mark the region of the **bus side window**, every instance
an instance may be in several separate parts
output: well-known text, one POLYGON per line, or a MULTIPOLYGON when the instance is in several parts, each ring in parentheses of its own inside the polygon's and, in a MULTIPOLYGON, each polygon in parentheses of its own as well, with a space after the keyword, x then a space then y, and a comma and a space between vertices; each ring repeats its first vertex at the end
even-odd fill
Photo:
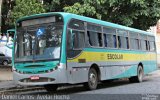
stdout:
POLYGON ((99 47, 102 47, 103 46, 102 37, 102 33, 98 33, 97 32, 98 36, 99 47))
POLYGON ((121 42, 121 38, 122 37, 118 36, 118 47, 121 48, 122 48, 121 42))
POLYGON ((149 41, 150 47, 150 51, 155 51, 155 42, 153 41, 149 41))
MULTIPOLYGON (((90 46, 94 46, 97 47, 102 46, 102 42, 100 45, 100 38, 99 40, 98 36, 99 38, 98 33, 90 31, 87 32, 89 40, 90 41, 88 41, 90 45, 90 46)), ((101 38, 102 40, 102 37, 101 38)))
POLYGON ((113 38, 114 48, 117 48, 117 39, 116 35, 113 35, 113 38))
POLYGON ((103 46, 102 35, 102 29, 99 25, 95 25, 90 23, 87 23, 87 34, 88 38, 87 41, 88 43, 87 44, 91 45, 89 46, 98 47, 102 47, 103 46))
POLYGON ((128 37, 124 37, 126 38, 126 44, 127 42, 126 46, 127 44, 127 49, 129 49, 129 41, 128 37))
POLYGON ((92 46, 92 45, 90 37, 89 31, 87 31, 87 36, 86 40, 87 38, 87 42, 86 42, 88 46, 92 46))
POLYGON ((72 35, 73 43, 73 49, 75 50, 77 50, 75 49, 80 50, 84 48, 84 43, 85 39, 84 36, 84 32, 75 31, 74 30, 72 34, 74 35, 72 35))
POLYGON ((106 47, 113 48, 114 46, 113 40, 112 39, 113 35, 111 34, 104 34, 104 46, 106 47))
POLYGON ((146 41, 147 40, 141 40, 141 46, 142 50, 147 50, 146 41))
POLYGON ((102 35, 104 36, 104 46, 107 47, 108 47, 108 43, 107 34, 102 35))
POLYGON ((115 28, 107 27, 103 27, 104 37, 104 46, 106 47, 113 48, 117 48, 117 38, 115 34, 116 34, 116 29, 115 28))
POLYGON ((73 47, 71 35, 71 30, 68 30, 67 34, 68 32, 67 37, 67 50, 71 50, 73 47))
POLYGON ((138 34, 133 32, 130 32, 130 48, 133 50, 140 50, 141 48, 140 47, 141 43, 138 37, 138 34))
POLYGON ((118 36, 118 44, 119 48, 128 49, 129 49, 129 44, 128 37, 118 36))
POLYGON ((146 50, 149 51, 150 50, 150 46, 149 41, 145 40, 146 44, 146 50))
POLYGON ((117 30, 118 36, 118 47, 124 49, 129 49, 128 35, 128 32, 125 30, 117 30))

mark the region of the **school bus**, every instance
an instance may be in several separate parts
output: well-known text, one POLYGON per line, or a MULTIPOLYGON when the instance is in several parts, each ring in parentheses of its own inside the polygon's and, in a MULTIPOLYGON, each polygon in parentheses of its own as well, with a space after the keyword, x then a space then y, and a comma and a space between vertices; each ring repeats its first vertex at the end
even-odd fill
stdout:
POLYGON ((16 25, 16 29, 14 49, 13 54, 14 52, 13 78, 17 84, 24 85, 41 85, 45 87, 47 91, 55 91, 59 85, 68 84, 75 84, 82 83, 87 88, 91 90, 96 89, 99 82, 100 81, 108 80, 112 79, 127 78, 132 82, 142 82, 145 75, 157 69, 155 38, 152 33, 120 25, 87 17, 77 15, 69 13, 59 12, 53 12, 47 13, 33 15, 21 18, 17 21, 16 25))

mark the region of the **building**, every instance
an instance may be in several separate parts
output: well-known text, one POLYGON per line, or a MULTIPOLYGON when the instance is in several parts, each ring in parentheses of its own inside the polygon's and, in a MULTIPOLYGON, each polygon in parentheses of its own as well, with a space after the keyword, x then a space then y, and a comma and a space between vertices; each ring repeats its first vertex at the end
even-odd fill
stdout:
POLYGON ((150 27, 150 29, 148 31, 152 32, 154 34, 156 38, 155 37, 156 41, 157 53, 157 59, 159 67, 160 65, 160 19, 157 23, 157 25, 155 26, 150 27))

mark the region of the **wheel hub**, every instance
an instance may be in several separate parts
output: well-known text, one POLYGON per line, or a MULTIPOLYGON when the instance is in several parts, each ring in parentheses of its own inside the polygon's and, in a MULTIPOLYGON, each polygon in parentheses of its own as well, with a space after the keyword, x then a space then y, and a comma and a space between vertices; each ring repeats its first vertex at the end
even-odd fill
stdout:
POLYGON ((91 73, 89 79, 90 82, 92 86, 94 86, 96 82, 96 77, 94 73, 91 73))

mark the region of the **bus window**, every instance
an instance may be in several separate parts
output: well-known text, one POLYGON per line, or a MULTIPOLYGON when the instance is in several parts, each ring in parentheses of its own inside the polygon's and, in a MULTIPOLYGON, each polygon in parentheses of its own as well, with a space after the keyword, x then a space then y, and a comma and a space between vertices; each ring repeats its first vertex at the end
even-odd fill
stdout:
POLYGON ((89 41, 90 46, 94 46, 98 47, 99 46, 98 39, 98 34, 95 32, 87 31, 87 34, 89 39, 88 43, 89 41))
POLYGON ((114 28, 110 28, 104 27, 103 30, 104 33, 109 34, 115 34, 116 32, 116 31, 114 28))
POLYGON ((148 41, 149 47, 149 51, 155 51, 156 47, 155 49, 155 41, 154 43, 155 39, 153 36, 148 36, 148 41))
POLYGON ((128 37, 126 37, 118 36, 118 42, 119 48, 128 49, 129 49, 129 44, 128 37))
POLYGON ((131 42, 130 46, 131 44, 131 49, 138 50, 139 50, 139 40, 137 39, 130 38, 130 44, 131 42))
POLYGON ((121 42, 122 44, 121 39, 123 37, 118 36, 118 47, 121 48, 122 48, 121 42))
POLYGON ((101 26, 95 25, 93 25, 89 23, 87 23, 87 29, 88 31, 92 31, 102 33, 101 26))
POLYGON ((85 35, 84 22, 76 19, 72 19, 68 25, 67 40, 67 58, 72 58, 76 56, 81 52, 84 47, 85 41, 85 35))
POLYGON ((139 37, 140 37, 141 49, 143 50, 147 50, 148 49, 147 36, 148 35, 140 34, 139 37))
POLYGON ((128 41, 129 43, 128 39, 128 35, 127 31, 119 30, 117 30, 118 36, 118 47, 121 48, 125 49, 129 49, 129 46, 128 43, 129 45, 128 41))
POLYGON ((99 46, 102 47, 103 46, 102 39, 102 33, 98 33, 98 38, 99 46))
POLYGON ((69 29, 67 33, 67 58, 72 58, 76 56, 81 52, 84 47, 85 40, 85 36, 84 32, 77 31, 75 30, 69 29))
POLYGON ((74 50, 78 49, 78 50, 83 48, 84 46, 84 40, 85 42, 84 38, 85 40, 84 36, 84 32, 75 31, 74 30, 72 34, 74 35, 72 35, 73 45, 73 49, 76 49, 74 50))
POLYGON ((147 42, 148 46, 147 50, 150 51, 150 44, 148 40, 147 42))
POLYGON ((89 31, 87 31, 88 39, 89 37, 88 43, 89 41, 90 46, 101 47, 102 47, 102 34, 100 33, 89 31))
POLYGON ((145 40, 146 50, 149 50, 149 45, 147 40, 145 40))
POLYGON ((108 47, 112 48, 113 47, 113 43, 112 39, 113 35, 109 34, 104 34, 104 43, 105 47, 108 47))
POLYGON ((72 34, 71 30, 68 30, 67 34, 68 32, 67 37, 67 50, 71 50, 73 47, 71 35, 72 35, 71 32, 72 34))
POLYGON ((103 34, 104 40, 104 46, 106 47, 113 48, 117 48, 117 44, 116 35, 116 30, 113 28, 104 27, 103 30, 104 36, 103 34))
POLYGON ((126 38, 127 48, 128 50, 129 48, 129 41, 128 37, 124 37, 126 38))
POLYGON ((149 41, 150 47, 150 51, 155 51, 155 42, 153 41, 149 41))
POLYGON ((113 38, 114 48, 117 48, 117 39, 116 35, 113 35, 113 38))
POLYGON ((84 30, 84 22, 76 19, 72 19, 70 22, 69 26, 68 27, 72 29, 83 30, 84 30))
POLYGON ((141 49, 143 50, 147 50, 147 44, 146 40, 141 40, 141 49))
POLYGON ((97 25, 93 25, 89 23, 87 23, 87 37, 88 35, 87 39, 88 37, 88 41, 87 41, 90 46, 98 47, 102 47, 103 46, 102 41, 102 32, 101 27, 97 25))
POLYGON ((138 35, 137 33, 130 32, 129 36, 130 34, 130 48, 134 50, 140 50, 140 47, 138 35))

